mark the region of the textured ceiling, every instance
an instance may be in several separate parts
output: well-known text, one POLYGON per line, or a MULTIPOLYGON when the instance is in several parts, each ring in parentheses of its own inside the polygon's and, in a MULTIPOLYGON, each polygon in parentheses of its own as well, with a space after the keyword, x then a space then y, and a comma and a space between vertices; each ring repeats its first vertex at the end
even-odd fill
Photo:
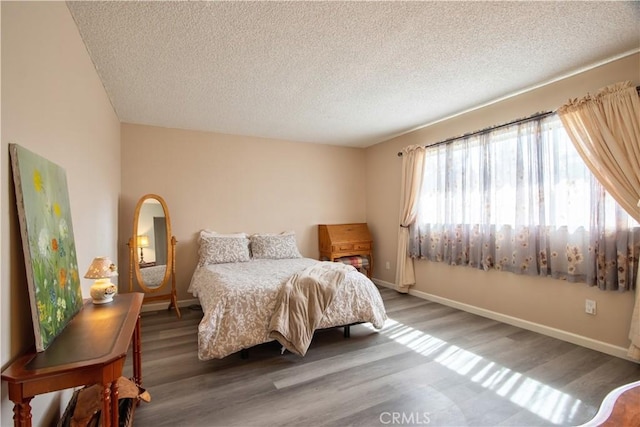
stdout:
POLYGON ((496 99, 513 94, 619 56, 640 50, 640 2, 197 2, 111 2, 91 1, 67 3, 117 114, 125 122, 308 142, 364 147, 496 99))

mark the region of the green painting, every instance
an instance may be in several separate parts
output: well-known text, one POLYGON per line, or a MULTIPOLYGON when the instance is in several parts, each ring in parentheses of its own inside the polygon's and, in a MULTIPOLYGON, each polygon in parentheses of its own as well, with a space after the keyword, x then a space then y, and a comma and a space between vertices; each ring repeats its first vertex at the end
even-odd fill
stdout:
POLYGON ((59 166, 16 144, 9 144, 10 151, 26 269, 36 346, 37 351, 43 351, 65 327, 71 319, 81 308, 83 303, 71 217, 69 198, 65 171, 59 166))

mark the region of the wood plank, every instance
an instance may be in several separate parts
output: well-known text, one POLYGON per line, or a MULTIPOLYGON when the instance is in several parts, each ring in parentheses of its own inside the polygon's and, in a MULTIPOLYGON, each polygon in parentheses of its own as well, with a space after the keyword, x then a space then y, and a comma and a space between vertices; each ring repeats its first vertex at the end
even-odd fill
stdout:
POLYGON ((135 426, 205 425, 209 426, 292 425, 350 425, 359 426, 380 425, 383 414, 399 413, 416 421, 427 414, 431 425, 520 425, 536 426, 581 424, 593 417, 605 395, 618 386, 640 378, 640 365, 555 339, 387 289, 380 289, 390 320, 379 333, 368 325, 353 325, 350 339, 343 338, 341 329, 318 331, 304 359, 290 353, 280 354, 280 347, 275 341, 251 348, 247 360, 235 354, 220 360, 198 361, 197 356, 197 329, 202 313, 187 309, 178 321, 172 312, 142 313, 144 382, 153 399, 136 410, 135 426))

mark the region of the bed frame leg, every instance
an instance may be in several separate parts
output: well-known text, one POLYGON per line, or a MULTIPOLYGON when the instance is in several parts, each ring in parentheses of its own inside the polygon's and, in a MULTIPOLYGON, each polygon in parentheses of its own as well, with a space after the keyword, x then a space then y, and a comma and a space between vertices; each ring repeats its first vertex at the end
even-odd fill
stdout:
POLYGON ((248 359, 249 355, 248 349, 242 349, 240 353, 241 357, 241 359, 248 359))
POLYGON ((344 338, 350 338, 350 325, 346 325, 345 327, 344 325, 344 338))

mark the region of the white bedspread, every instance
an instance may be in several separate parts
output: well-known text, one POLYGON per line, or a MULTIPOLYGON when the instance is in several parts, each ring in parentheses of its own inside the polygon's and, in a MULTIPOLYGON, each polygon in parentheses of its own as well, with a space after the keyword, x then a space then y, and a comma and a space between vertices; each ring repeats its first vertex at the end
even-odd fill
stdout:
MULTIPOLYGON (((274 312, 277 296, 280 289, 290 276, 305 269, 318 261, 306 258, 277 260, 257 259, 247 262, 210 265, 197 268, 192 277, 189 292, 198 297, 203 308, 204 316, 198 327, 198 355, 201 360, 224 357, 245 348, 270 341, 269 334, 269 323, 274 312)), ((364 275, 354 270, 346 275, 343 285, 339 288, 333 301, 328 308, 319 326, 325 328, 360 322, 370 322, 378 329, 382 327, 386 318, 383 302, 375 285, 364 275)))

